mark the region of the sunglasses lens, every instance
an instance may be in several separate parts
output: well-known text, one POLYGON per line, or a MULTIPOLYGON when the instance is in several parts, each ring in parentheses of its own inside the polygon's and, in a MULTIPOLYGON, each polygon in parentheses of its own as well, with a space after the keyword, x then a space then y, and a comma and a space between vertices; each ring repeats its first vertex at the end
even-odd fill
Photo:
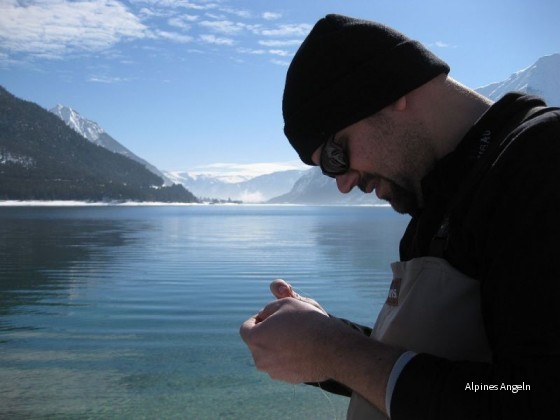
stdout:
POLYGON ((320 164, 323 174, 332 177, 346 173, 349 168, 348 160, 345 152, 341 145, 337 144, 331 137, 325 144, 322 150, 320 164))

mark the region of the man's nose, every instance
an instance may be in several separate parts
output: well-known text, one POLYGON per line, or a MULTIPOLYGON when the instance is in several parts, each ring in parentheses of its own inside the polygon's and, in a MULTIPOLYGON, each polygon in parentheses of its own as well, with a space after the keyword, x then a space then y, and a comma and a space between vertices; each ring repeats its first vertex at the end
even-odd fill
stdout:
POLYGON ((343 174, 336 176, 336 181, 337 187, 341 193, 348 193, 359 183, 360 177, 359 173, 356 171, 351 169, 343 174))

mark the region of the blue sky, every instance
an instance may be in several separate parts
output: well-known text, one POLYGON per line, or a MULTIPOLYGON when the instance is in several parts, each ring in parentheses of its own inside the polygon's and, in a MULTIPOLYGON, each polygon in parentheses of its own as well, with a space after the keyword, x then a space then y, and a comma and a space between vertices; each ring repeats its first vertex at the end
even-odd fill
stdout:
POLYGON ((560 2, 556 0, 423 0, 256 0, 252 1, 236 0, 0 0, 0 84, 17 96, 48 109, 57 104, 69 105, 85 117, 97 122, 119 142, 161 169, 206 172, 220 170, 265 172, 271 168, 288 168, 298 164, 297 157, 282 134, 281 98, 287 66, 298 46, 316 21, 328 13, 340 13, 385 23, 422 42, 450 64, 452 77, 473 88, 506 79, 514 72, 530 66, 541 56, 560 52, 560 2))

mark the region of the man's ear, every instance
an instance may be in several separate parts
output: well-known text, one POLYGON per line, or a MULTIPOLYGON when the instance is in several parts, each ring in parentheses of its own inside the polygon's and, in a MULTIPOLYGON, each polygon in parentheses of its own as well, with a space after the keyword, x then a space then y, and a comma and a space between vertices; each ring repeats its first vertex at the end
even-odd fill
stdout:
POLYGON ((321 165, 320 164, 320 157, 322 149, 323 146, 321 146, 315 150, 312 155, 311 159, 313 163, 317 166, 321 165))
POLYGON ((404 111, 407 107, 407 101, 406 96, 402 96, 396 101, 392 104, 392 106, 393 110, 398 111, 404 111))

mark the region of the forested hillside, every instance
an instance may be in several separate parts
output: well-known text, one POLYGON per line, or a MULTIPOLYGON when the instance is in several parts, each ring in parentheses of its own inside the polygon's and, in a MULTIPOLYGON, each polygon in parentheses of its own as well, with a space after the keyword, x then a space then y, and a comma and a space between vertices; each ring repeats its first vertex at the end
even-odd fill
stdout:
POLYGON ((162 179, 137 162, 93 144, 71 129, 56 116, 36 104, 18 99, 0 86, 0 200, 76 200, 99 201, 129 200, 138 201, 189 202, 197 201, 193 194, 180 185, 164 187, 162 179))

